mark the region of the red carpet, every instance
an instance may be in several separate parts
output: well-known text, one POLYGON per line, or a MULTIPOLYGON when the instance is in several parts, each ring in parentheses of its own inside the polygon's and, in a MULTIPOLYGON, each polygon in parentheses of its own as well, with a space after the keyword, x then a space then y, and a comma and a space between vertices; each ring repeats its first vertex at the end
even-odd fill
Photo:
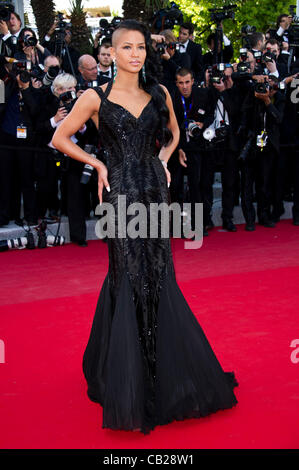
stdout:
POLYGON ((258 227, 255 233, 247 233, 241 225, 237 233, 222 232, 214 229, 199 250, 184 250, 184 240, 172 240, 173 252, 178 282, 189 304, 205 332, 224 370, 234 370, 240 385, 235 391, 239 404, 235 407, 198 420, 188 420, 158 427, 146 437, 138 432, 102 430, 102 407, 88 400, 81 366, 83 353, 87 342, 99 292, 108 267, 107 245, 100 241, 91 241, 86 249, 71 244, 62 247, 1 253, 0 295, 1 315, 0 338, 5 344, 5 363, 0 363, 0 448, 96 448, 117 449, 160 448, 185 449, 192 448, 299 448, 299 363, 291 362, 291 342, 299 337, 299 228, 292 225, 290 221, 281 221, 274 230, 258 227))

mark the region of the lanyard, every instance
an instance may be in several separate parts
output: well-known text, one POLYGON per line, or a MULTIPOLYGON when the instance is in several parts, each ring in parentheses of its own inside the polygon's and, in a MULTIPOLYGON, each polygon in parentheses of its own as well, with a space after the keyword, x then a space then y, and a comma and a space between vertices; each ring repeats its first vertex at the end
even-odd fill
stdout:
POLYGON ((190 138, 188 130, 188 124, 187 113, 189 113, 191 109, 193 104, 193 99, 191 102, 189 106, 188 112, 186 108, 186 103, 184 98, 182 95, 181 98, 184 110, 184 117, 186 133, 186 141, 189 142, 190 140, 190 138))
POLYGON ((181 96, 182 103, 184 108, 184 116, 185 126, 186 130, 188 126, 187 117, 187 113, 189 113, 192 107, 193 103, 193 101, 190 103, 188 111, 187 111, 186 107, 186 103, 184 98, 185 97, 181 96))

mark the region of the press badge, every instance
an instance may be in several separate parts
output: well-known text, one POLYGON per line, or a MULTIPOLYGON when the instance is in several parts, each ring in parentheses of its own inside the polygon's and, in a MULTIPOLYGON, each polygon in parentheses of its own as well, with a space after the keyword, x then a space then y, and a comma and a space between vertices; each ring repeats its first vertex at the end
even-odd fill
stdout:
POLYGON ((17 138, 20 139, 26 139, 27 137, 27 128, 24 126, 21 125, 17 127, 17 138))

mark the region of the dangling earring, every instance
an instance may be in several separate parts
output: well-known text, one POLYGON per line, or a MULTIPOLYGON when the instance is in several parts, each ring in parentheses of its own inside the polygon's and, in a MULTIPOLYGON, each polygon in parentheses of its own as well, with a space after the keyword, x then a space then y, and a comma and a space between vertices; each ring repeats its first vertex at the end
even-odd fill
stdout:
POLYGON ((142 74, 143 80, 146 84, 146 78, 145 65, 143 65, 142 70, 142 74))
POLYGON ((115 79, 117 75, 117 67, 116 60, 114 57, 113 62, 113 84, 115 81, 115 79))

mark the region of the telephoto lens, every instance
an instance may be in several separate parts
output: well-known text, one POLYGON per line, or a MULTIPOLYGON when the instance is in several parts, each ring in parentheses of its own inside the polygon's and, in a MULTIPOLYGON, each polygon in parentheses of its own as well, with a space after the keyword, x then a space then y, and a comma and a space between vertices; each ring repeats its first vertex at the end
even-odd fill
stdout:
POLYGON ((46 238, 47 246, 50 247, 57 246, 61 245, 60 246, 65 244, 65 237, 61 236, 48 235, 46 238))
MULTIPOLYGON (((85 184, 87 184, 89 181, 92 174, 94 170, 94 167, 88 164, 85 164, 81 175, 80 183, 85 184)), ((96 150, 94 145, 86 144, 84 148, 85 152, 86 152, 89 154, 94 154, 95 150, 96 150)))
POLYGON ((25 237, 21 237, 14 239, 0 240, 0 252, 9 251, 7 250, 14 249, 23 249, 25 248, 30 249, 34 249, 35 247, 33 235, 30 231, 25 237))

